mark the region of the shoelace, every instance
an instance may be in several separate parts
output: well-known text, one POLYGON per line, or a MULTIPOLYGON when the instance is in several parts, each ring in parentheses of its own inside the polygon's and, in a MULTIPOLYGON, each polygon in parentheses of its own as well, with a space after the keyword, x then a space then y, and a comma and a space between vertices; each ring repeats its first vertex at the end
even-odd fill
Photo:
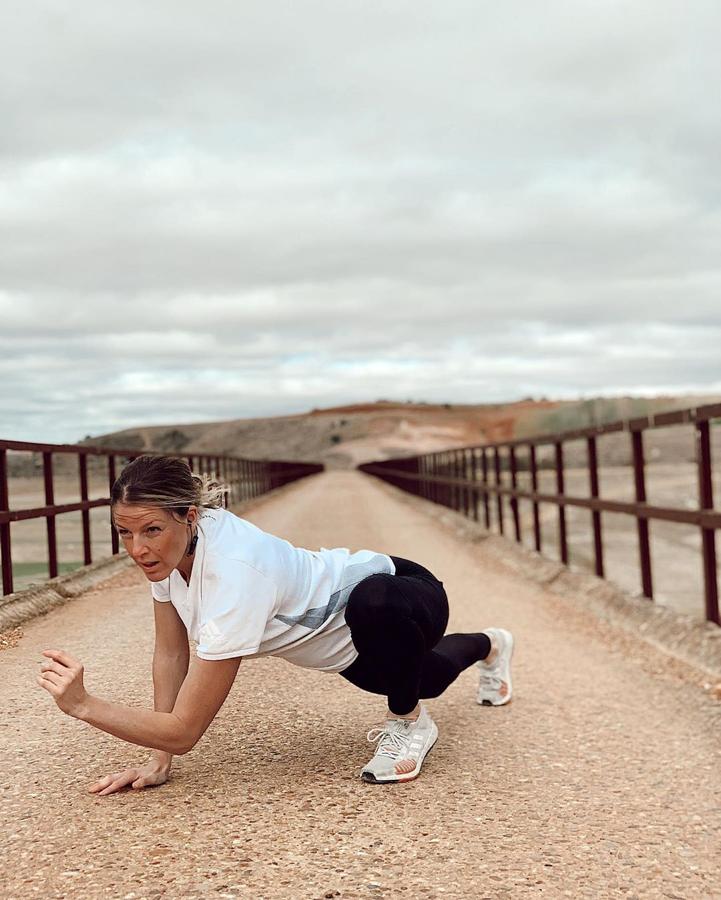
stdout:
POLYGON ((402 752, 407 749, 407 744, 408 734, 405 729, 401 732, 395 728, 389 729, 386 727, 377 727, 370 730, 367 734, 367 740, 371 743, 377 743, 377 748, 374 755, 381 756, 386 756, 392 759, 398 759, 402 752))

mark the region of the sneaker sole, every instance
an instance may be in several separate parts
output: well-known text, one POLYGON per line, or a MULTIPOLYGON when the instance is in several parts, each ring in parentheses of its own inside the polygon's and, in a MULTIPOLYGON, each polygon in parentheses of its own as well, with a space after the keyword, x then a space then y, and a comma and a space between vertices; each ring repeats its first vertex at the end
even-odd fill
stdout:
POLYGON ((404 775, 400 775, 384 778, 377 778, 372 772, 361 772, 361 780, 370 784, 389 784, 409 781, 417 778, 420 773, 423 762, 428 754, 434 746, 438 738, 438 730, 434 723, 434 729, 432 733, 432 739, 419 756, 418 763, 415 769, 404 775))
POLYGON ((511 649, 508 660, 509 664, 508 682, 509 693, 506 697, 494 702, 494 700, 484 696, 483 698, 479 693, 477 697, 477 704, 485 706, 500 706, 505 705, 511 702, 513 693, 512 686, 512 681, 510 667, 515 647, 515 639, 512 633, 509 632, 511 639, 511 649))

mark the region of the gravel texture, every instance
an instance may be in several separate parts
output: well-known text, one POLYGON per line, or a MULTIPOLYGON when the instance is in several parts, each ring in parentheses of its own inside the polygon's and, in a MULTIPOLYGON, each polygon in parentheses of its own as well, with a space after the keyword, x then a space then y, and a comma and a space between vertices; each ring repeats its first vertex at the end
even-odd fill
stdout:
POLYGON ((407 784, 378 786, 361 783, 358 772, 372 751, 364 734, 383 717, 383 700, 359 691, 339 677, 302 670, 279 660, 245 661, 224 707, 192 753, 175 760, 171 780, 164 786, 97 797, 86 790, 99 776, 142 761, 148 753, 64 715, 34 680, 44 647, 63 648, 84 662, 90 692, 129 705, 151 706, 152 608, 148 585, 139 569, 127 570, 48 615, 26 623, 0 654, 0 850, 3 860, 0 893, 4 898, 314 898, 721 897, 721 705, 661 654, 604 624, 516 574, 482 542, 463 540, 437 509, 356 472, 330 472, 308 478, 244 509, 247 519, 302 546, 368 547, 422 562, 444 581, 453 607, 450 630, 478 630, 491 625, 509 627, 517 637, 513 703, 498 709, 475 704, 476 670, 466 671, 442 697, 427 703, 441 734, 418 779, 407 784))

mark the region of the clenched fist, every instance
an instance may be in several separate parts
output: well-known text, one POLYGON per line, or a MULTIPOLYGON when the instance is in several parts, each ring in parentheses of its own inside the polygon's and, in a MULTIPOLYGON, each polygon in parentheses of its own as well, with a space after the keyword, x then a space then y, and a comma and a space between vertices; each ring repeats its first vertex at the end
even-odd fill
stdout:
POLYGON ((88 696, 83 683, 83 665, 70 655, 60 650, 44 650, 43 654, 48 660, 41 665, 41 672, 37 679, 37 683, 52 695, 58 707, 64 712, 73 717, 81 718, 88 696))

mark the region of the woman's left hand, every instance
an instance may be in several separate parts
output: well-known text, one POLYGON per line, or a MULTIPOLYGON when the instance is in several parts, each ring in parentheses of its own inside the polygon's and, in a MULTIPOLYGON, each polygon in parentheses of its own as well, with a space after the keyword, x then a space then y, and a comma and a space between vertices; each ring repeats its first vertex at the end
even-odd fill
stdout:
POLYGON ((41 665, 41 673, 36 679, 39 685, 49 692, 53 697, 58 707, 69 715, 80 718, 89 696, 84 688, 83 677, 84 668, 80 662, 62 650, 44 650, 43 655, 49 659, 41 665))

